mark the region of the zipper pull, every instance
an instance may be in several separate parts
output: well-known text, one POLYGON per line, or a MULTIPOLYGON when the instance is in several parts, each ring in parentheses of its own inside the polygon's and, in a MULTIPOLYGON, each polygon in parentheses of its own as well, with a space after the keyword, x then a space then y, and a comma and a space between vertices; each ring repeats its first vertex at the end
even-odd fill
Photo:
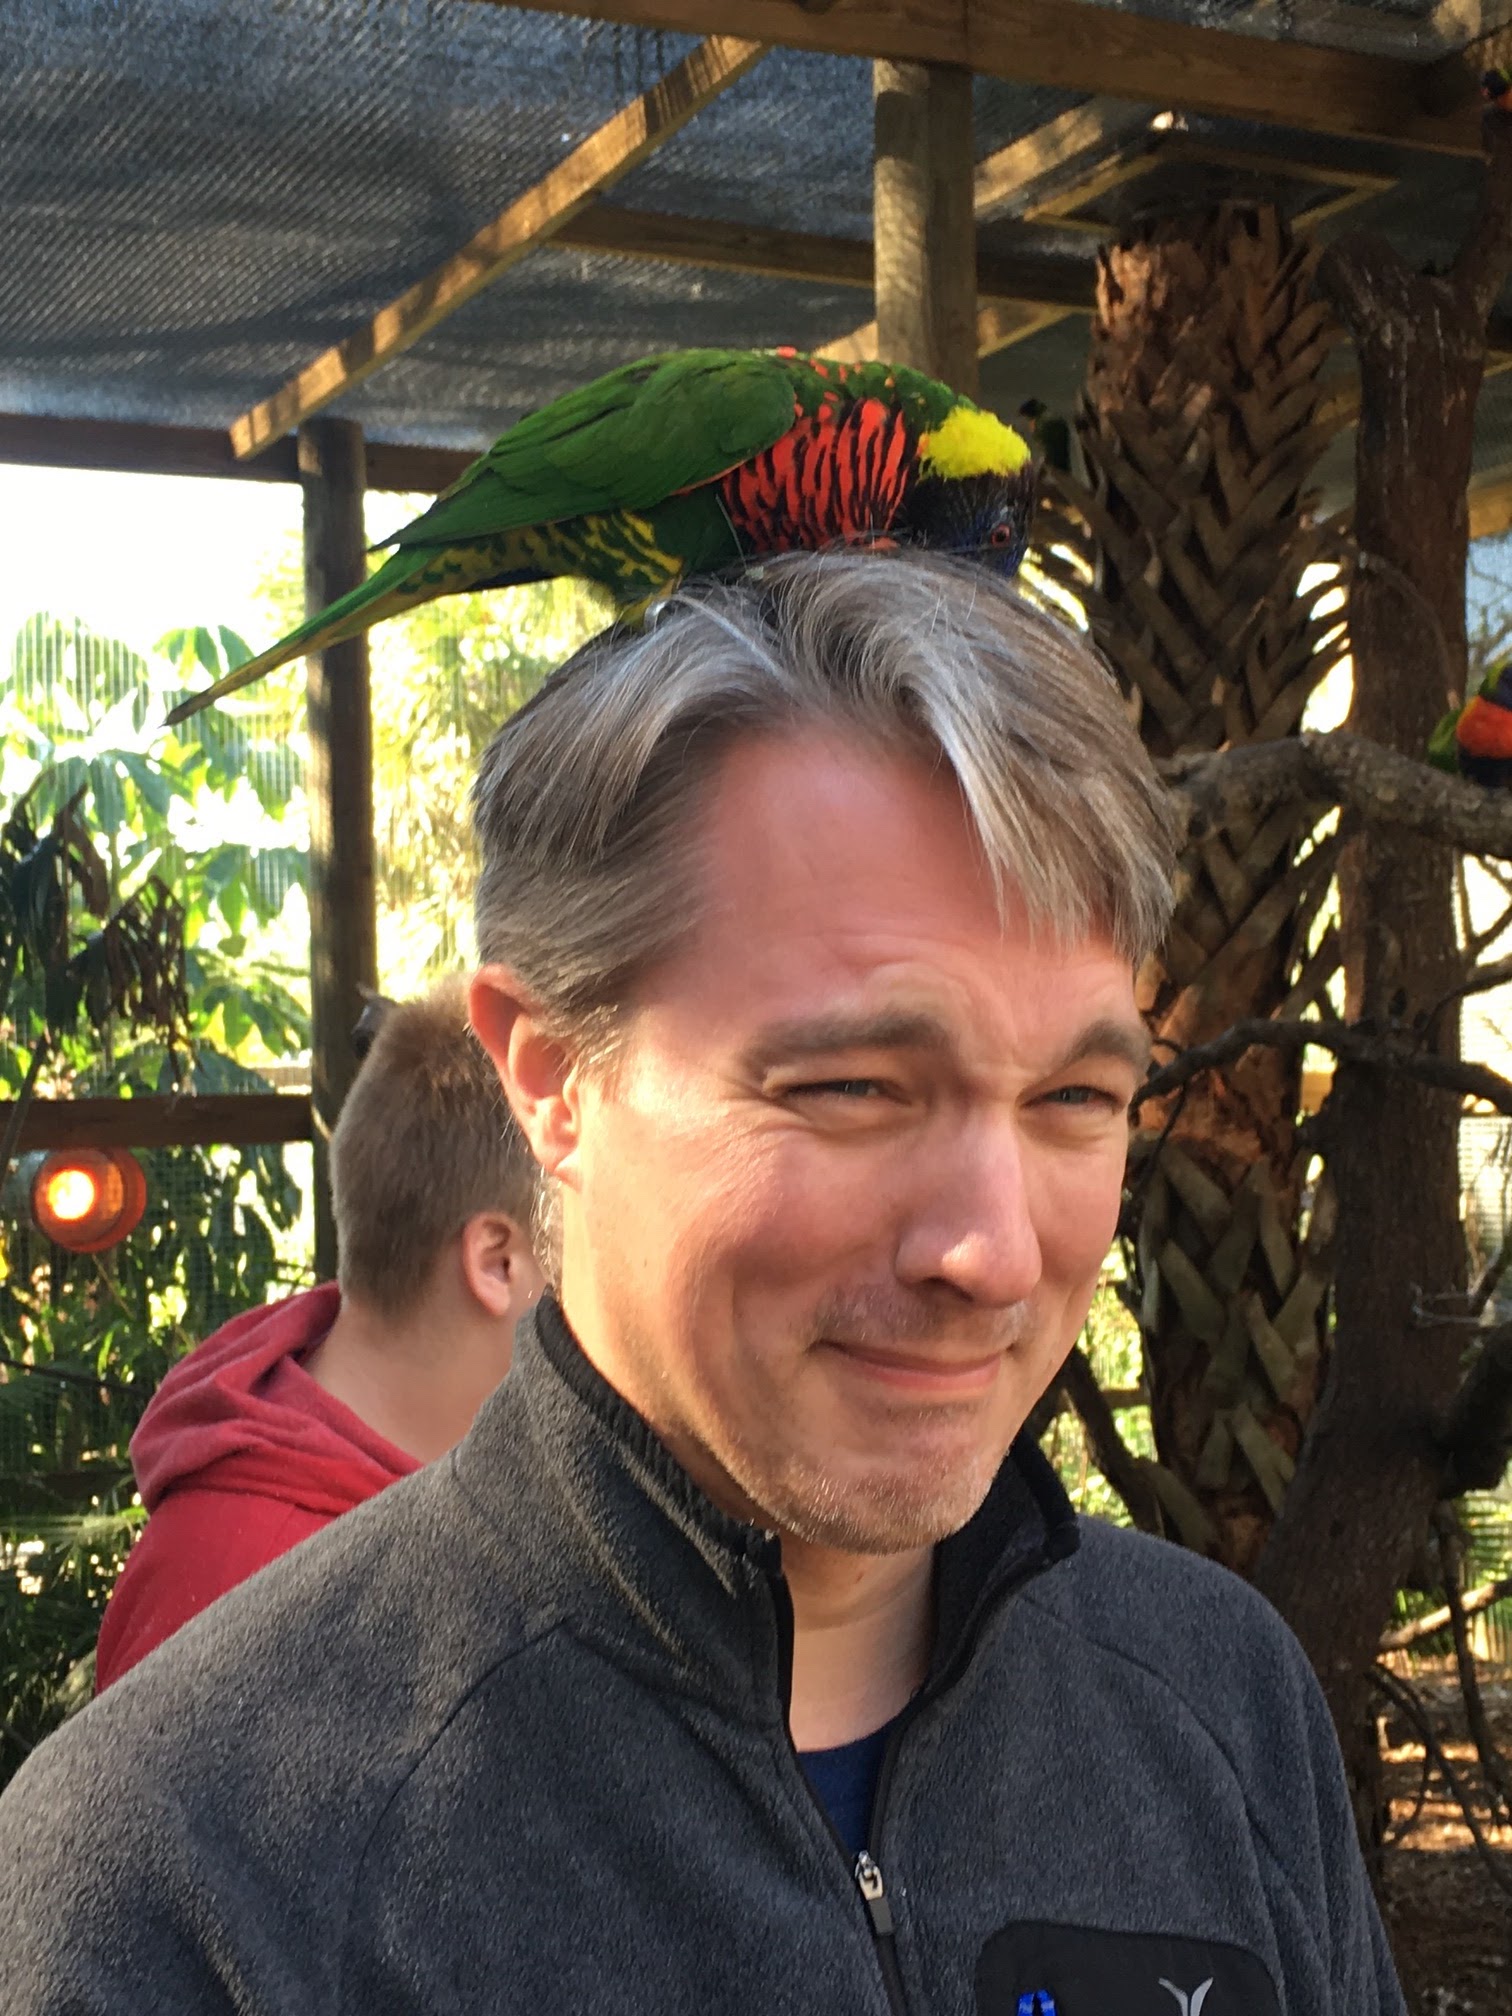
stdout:
POLYGON ((882 1872, 868 1851, 863 1849, 857 1856, 854 1866, 854 1877, 865 1902, 875 1935, 880 1938, 891 1937, 894 1931, 893 1918, 886 1894, 882 1872))

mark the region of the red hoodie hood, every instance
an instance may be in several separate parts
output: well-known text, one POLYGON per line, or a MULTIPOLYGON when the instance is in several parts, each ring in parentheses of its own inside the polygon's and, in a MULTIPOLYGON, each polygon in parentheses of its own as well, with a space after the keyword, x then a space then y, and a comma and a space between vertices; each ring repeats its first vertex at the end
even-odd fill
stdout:
POLYGON ((378 1434, 313 1380, 297 1360, 328 1333, 340 1309, 339 1289, 329 1283, 233 1319, 172 1368, 146 1410, 129 1447, 143 1503, 152 1512, 169 1491, 186 1485, 258 1494, 334 1518, 419 1467, 416 1460, 378 1434))

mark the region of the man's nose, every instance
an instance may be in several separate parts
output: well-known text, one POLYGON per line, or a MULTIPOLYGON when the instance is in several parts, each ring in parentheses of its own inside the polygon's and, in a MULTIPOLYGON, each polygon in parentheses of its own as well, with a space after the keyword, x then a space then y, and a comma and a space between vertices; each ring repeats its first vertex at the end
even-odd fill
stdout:
POLYGON ((908 1208, 893 1263, 898 1279, 912 1287, 941 1282, 984 1307, 1006 1307, 1028 1299, 1040 1282, 1044 1262, 1035 1224, 1023 1143, 1011 1117, 994 1115, 977 1119, 930 1152, 918 1154, 911 1165, 908 1208))

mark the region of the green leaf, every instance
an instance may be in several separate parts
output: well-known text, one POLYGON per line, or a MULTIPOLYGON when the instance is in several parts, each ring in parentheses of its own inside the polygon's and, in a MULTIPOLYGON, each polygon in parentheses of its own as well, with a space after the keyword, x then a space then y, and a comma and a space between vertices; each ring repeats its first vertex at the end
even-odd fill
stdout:
POLYGON ((267 922, 279 915, 291 889, 308 887, 308 853, 302 848, 282 847, 259 850, 252 854, 250 864, 251 891, 259 921, 267 922))
POLYGON ((245 996, 236 991, 228 990, 221 1004, 223 1022, 228 1047, 234 1051, 240 1048, 252 1031, 254 1025, 248 1010, 245 996))
POLYGON ((173 775, 135 752, 115 751, 115 760, 130 779, 143 800, 160 819, 166 820, 174 800, 183 796, 173 775))
POLYGON ((89 763, 86 770, 96 824, 108 832, 118 828, 125 823, 125 801, 119 772, 111 759, 105 758, 89 763))
POLYGON ((223 663, 227 671, 237 669, 254 655, 250 646, 238 633, 223 624, 216 629, 223 663))

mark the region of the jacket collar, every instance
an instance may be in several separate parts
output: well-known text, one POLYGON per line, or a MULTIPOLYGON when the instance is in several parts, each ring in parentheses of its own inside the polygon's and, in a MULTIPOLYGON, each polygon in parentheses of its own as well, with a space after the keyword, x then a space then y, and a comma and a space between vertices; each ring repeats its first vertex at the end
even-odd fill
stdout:
MULTIPOLYGON (((642 1419, 589 1364, 555 1300, 548 1296, 520 1323, 510 1374, 452 1457, 457 1483, 497 1532, 510 1583, 544 1622, 559 1622, 621 1664, 649 1670, 653 1683, 699 1694, 755 1722, 786 1721, 789 1613, 778 1538, 722 1512, 707 1498, 642 1419)), ((942 1687, 962 1668, 989 1622, 1015 1588, 1075 1550, 1078 1530, 1072 1506, 1037 1446, 1021 1437, 972 1521, 938 1548, 936 1558, 936 1643, 927 1686, 942 1687)))

